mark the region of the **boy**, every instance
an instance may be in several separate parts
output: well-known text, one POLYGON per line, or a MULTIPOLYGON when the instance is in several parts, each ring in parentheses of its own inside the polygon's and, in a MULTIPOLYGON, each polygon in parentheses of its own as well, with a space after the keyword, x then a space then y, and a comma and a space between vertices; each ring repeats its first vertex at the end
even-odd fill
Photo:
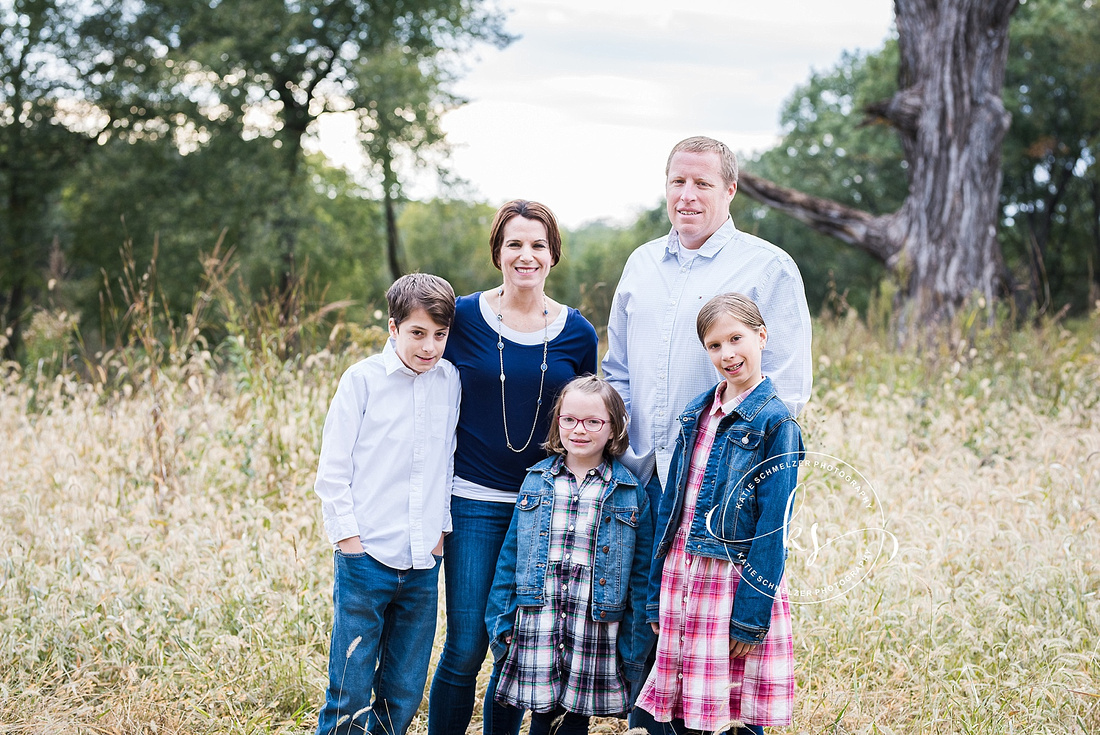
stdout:
POLYGON ((436 276, 416 273, 400 277, 387 292, 390 337, 382 353, 356 363, 342 377, 325 421, 315 491, 321 497, 325 531, 335 549, 334 610, 326 700, 319 716, 317 735, 339 732, 366 732, 405 735, 423 696, 437 615, 437 582, 444 534, 451 529, 449 509, 460 385, 457 369, 442 357, 455 311, 455 295, 448 282, 436 276))

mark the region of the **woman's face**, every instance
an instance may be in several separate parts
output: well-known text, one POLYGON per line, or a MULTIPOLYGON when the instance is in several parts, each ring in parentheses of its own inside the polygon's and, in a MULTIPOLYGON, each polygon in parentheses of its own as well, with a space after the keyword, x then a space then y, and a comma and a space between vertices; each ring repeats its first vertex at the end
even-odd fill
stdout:
POLYGON ((505 290, 514 289, 536 289, 541 291, 552 265, 552 258, 546 228, 542 222, 517 215, 509 220, 502 229, 502 243, 500 253, 500 266, 503 276, 505 290))

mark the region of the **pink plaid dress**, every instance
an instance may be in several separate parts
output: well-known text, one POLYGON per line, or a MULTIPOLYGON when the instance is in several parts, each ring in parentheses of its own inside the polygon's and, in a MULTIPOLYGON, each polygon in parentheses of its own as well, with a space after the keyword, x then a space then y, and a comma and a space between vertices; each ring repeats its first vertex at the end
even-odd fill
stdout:
MULTIPOLYGON (((722 383, 710 408, 700 417, 697 440, 690 463, 681 523, 665 560, 660 593, 660 629, 655 664, 638 697, 637 705, 652 714, 659 723, 681 718, 687 728, 709 731, 724 730, 734 721, 763 726, 779 726, 791 723, 794 695, 793 646, 791 619, 786 583, 782 581, 772 611, 769 631, 763 642, 741 658, 729 657, 729 624, 742 566, 728 560, 688 555, 685 548, 703 475, 722 412, 722 383)), ((751 390, 737 397, 738 404, 751 390)))

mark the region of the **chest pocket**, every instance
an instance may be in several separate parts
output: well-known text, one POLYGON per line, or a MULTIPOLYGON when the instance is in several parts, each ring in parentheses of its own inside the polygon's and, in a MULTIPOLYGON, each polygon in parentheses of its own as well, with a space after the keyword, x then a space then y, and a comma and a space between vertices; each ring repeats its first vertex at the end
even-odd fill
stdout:
POLYGON ((442 403, 429 406, 429 413, 428 430, 430 435, 434 438, 442 439, 446 438, 448 426, 447 427, 448 408, 447 404, 442 403))
POLYGON ((724 451, 729 469, 732 471, 736 470, 742 473, 747 472, 759 461, 758 456, 763 434, 756 430, 746 427, 733 427, 726 433, 724 451))
POLYGON ((521 494, 517 497, 516 506, 517 509, 523 511, 532 511, 538 508, 542 497, 538 494, 529 494, 521 494))

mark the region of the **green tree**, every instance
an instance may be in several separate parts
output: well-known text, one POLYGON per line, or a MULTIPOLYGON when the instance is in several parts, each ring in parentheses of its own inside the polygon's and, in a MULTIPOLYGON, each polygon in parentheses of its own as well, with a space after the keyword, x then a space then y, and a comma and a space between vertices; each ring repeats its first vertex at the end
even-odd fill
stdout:
POLYGON ((1100 7, 1082 0, 1048 0, 1023 4, 1012 25, 1005 98, 1014 119, 1005 144, 1002 235, 1007 261, 1029 300, 1042 310, 1071 303, 1079 310, 1093 302, 1100 284, 1100 169, 1096 160, 1100 139, 1100 7))
MULTIPOLYGON (((896 89, 897 43, 889 39, 883 48, 873 53, 844 53, 833 69, 812 74, 809 81, 795 90, 784 104, 780 120, 783 137, 777 146, 743 163, 744 169, 765 179, 855 208, 859 207, 876 216, 896 210, 906 198, 906 162, 896 135, 888 127, 876 124, 857 126, 851 124, 852 115, 869 104, 891 95, 896 89)), ((736 197, 732 212, 740 227, 780 245, 798 262, 806 287, 808 302, 813 312, 825 305, 833 287, 843 295, 850 305, 862 310, 867 304, 871 291, 887 273, 882 260, 869 253, 850 247, 798 221, 756 203, 746 197, 736 197)))
POLYGON ((499 283, 500 275, 492 263, 488 241, 489 229, 495 212, 494 208, 486 204, 452 200, 435 199, 425 202, 409 202, 403 206, 397 221, 403 234, 408 270, 433 273, 448 279, 458 296, 490 288, 499 283))
POLYGON ((60 234, 51 218, 58 191, 73 168, 96 151, 97 143, 121 136, 131 137, 164 134, 165 126, 152 110, 149 100, 164 93, 157 83, 145 88, 134 83, 140 77, 152 78, 157 51, 132 17, 110 4, 86 3, 75 0, 16 0, 0 9, 0 245, 0 297, 4 298, 0 325, 6 332, 2 354, 12 360, 19 352, 25 312, 42 290, 41 273, 60 234))
POLYGON ((448 152, 444 134, 440 125, 442 114, 463 102, 446 89, 452 77, 441 59, 439 50, 418 60, 395 43, 387 49, 357 65, 353 72, 360 80, 350 98, 359 118, 360 136, 369 160, 380 177, 386 228, 386 257, 392 280, 405 273, 400 258, 396 204, 404 197, 398 173, 398 163, 403 160, 413 166, 424 167, 433 153, 444 157, 448 152))
POLYGON ((1007 56, 1009 21, 1020 0, 895 0, 899 58, 897 92, 866 110, 895 128, 908 166, 908 193, 898 210, 881 216, 822 197, 817 197, 749 175, 742 177, 740 190, 753 198, 795 216, 819 231, 861 248, 884 262, 900 281, 899 337, 947 320, 975 293, 991 302, 1005 276, 995 225, 999 217, 998 198, 1001 186, 1002 143, 1011 121, 1001 97, 1007 56))
MULTIPOLYGON (((512 40, 502 30, 503 16, 481 0, 405 0, 389 3, 360 0, 245 0, 229 3, 194 3, 189 0, 146 0, 147 6, 165 20, 160 37, 176 39, 171 54, 196 82, 194 97, 226 117, 266 119, 244 134, 266 136, 281 151, 287 196, 300 195, 303 142, 316 118, 326 111, 345 110, 349 99, 359 106, 373 97, 369 76, 356 73, 362 64, 397 49, 411 64, 432 63, 438 58, 457 59, 478 41, 502 46, 512 40)), ((285 289, 293 278, 298 223, 284 200, 273 204, 287 215, 276 221, 282 261, 282 285, 285 289)))

